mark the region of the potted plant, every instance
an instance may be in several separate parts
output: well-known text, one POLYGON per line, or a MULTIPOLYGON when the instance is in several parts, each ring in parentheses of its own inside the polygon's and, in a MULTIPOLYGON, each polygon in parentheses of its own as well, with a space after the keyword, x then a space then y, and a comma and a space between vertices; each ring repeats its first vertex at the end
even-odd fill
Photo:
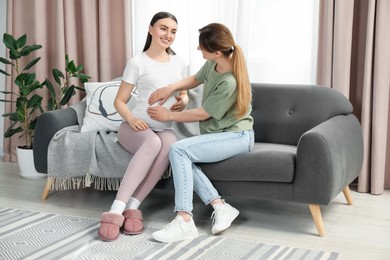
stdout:
MULTIPOLYGON (((35 125, 38 115, 44 111, 41 105, 43 97, 36 93, 36 90, 43 88, 44 82, 37 81, 35 73, 28 72, 42 57, 36 57, 31 60, 23 67, 21 67, 21 59, 28 60, 30 54, 43 47, 40 45, 27 45, 27 36, 23 35, 17 39, 6 33, 3 36, 3 42, 9 51, 9 60, 0 56, 0 61, 6 65, 11 67, 12 71, 13 83, 17 87, 17 91, 0 91, 5 95, 5 99, 0 99, 1 102, 9 102, 15 104, 15 111, 8 113, 4 113, 2 116, 10 119, 10 125, 4 133, 4 137, 7 138, 19 133, 24 139, 24 145, 17 147, 17 156, 21 174, 28 178, 31 173, 23 171, 32 171, 31 178, 37 177, 41 177, 34 169, 27 169, 28 161, 32 159, 32 140, 34 133, 35 125), (27 162, 24 162, 22 156, 27 153, 27 162)), ((1 73, 7 76, 12 76, 4 70, 0 70, 1 73)))
POLYGON ((70 61, 68 55, 65 56, 65 74, 56 68, 51 71, 58 86, 57 92, 53 84, 47 78, 42 83, 36 79, 36 74, 28 72, 32 67, 38 63, 41 57, 37 57, 28 62, 23 68, 20 67, 21 59, 28 60, 30 54, 43 47, 40 45, 27 45, 27 36, 24 35, 16 39, 10 34, 5 33, 3 36, 3 42, 9 51, 9 59, 0 57, 0 61, 6 65, 11 67, 12 75, 0 69, 1 73, 7 76, 13 76, 13 84, 18 87, 18 91, 0 91, 7 97, 0 100, 0 102, 9 102, 15 104, 15 111, 10 113, 4 113, 2 116, 10 119, 10 125, 3 135, 7 138, 19 133, 24 139, 24 144, 16 149, 18 163, 20 170, 20 176, 28 178, 37 178, 46 177, 47 175, 36 172, 33 157, 33 140, 35 125, 39 115, 43 112, 42 103, 43 97, 36 93, 36 90, 47 86, 50 97, 45 108, 49 110, 59 109, 63 106, 69 103, 70 98, 74 95, 76 90, 84 91, 84 88, 70 83, 72 78, 77 78, 83 83, 87 82, 90 77, 82 73, 83 65, 76 66, 73 60, 70 61))

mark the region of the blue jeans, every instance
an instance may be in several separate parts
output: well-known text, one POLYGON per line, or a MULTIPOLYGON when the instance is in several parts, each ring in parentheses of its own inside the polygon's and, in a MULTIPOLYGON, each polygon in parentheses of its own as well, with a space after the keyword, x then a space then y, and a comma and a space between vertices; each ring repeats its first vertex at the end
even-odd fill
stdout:
POLYGON ((239 132, 226 132, 207 134, 192 137, 180 140, 172 145, 169 152, 169 157, 172 169, 175 189, 175 211, 185 211, 192 215, 193 205, 193 192, 195 191, 206 205, 215 199, 221 198, 218 192, 214 187, 211 182, 195 163, 209 163, 221 161, 230 158, 239 154, 249 152, 253 149, 254 143, 254 132, 251 130, 239 132))

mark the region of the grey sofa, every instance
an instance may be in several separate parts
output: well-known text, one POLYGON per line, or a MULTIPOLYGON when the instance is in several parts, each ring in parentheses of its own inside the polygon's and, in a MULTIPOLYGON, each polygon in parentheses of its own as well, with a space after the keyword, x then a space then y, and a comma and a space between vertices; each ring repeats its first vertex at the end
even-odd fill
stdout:
MULTIPOLYGON (((252 152, 234 157, 220 162, 200 165, 222 195, 239 197, 289 201, 308 204, 319 235, 325 236, 320 206, 329 204, 339 193, 343 192, 349 205, 353 203, 347 186, 358 177, 363 161, 363 144, 361 127, 358 120, 352 112, 353 108, 349 100, 337 91, 327 87, 311 85, 263 84, 252 84, 253 92, 253 110, 255 137, 255 146, 252 152)), ((77 124, 76 114, 71 108, 51 112, 47 112, 40 116, 37 123, 34 144, 34 159, 37 172, 47 173, 47 147, 53 135, 59 130, 66 126, 77 124)), ((172 188, 172 179, 159 181, 158 188, 172 188)), ((41 198, 46 199, 51 186, 48 178, 48 183, 41 198)))

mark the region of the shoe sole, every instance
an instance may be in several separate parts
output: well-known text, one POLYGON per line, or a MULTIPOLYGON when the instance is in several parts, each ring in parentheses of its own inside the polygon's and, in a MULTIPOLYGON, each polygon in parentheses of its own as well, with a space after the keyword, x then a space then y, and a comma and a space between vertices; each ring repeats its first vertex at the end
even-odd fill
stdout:
POLYGON ((123 230, 123 234, 128 235, 136 235, 140 234, 144 232, 144 229, 140 231, 127 231, 123 230))
POLYGON ((216 230, 212 230, 212 234, 214 235, 222 232, 231 226, 232 222, 236 219, 240 212, 236 209, 235 209, 232 220, 230 222, 228 226, 227 224, 227 226, 216 230))
POLYGON ((99 239, 105 242, 110 242, 114 241, 118 239, 119 235, 116 237, 112 239, 105 238, 105 237, 100 235, 100 233, 98 233, 98 235, 99 239))
POLYGON ((190 233, 186 233, 182 238, 178 239, 171 239, 159 238, 158 236, 156 237, 153 233, 152 235, 153 239, 159 242, 166 243, 170 243, 178 241, 186 240, 190 240, 195 238, 199 236, 199 235, 198 231, 197 233, 189 232, 190 233))

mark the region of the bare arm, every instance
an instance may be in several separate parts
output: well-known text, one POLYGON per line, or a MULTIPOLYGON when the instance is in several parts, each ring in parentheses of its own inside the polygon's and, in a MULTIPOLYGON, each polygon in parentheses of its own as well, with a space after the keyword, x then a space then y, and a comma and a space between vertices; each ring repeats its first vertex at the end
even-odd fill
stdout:
POLYGON ((150 97, 149 98, 149 104, 153 104, 156 102, 160 101, 160 105, 164 103, 174 91, 181 90, 188 90, 194 88, 199 85, 201 83, 197 81, 194 75, 193 75, 178 81, 167 86, 159 89, 152 93, 150 97))
POLYGON ((192 75, 188 77, 174 83, 167 86, 168 87, 173 91, 178 90, 188 90, 193 88, 199 85, 201 83, 196 80, 195 75, 192 75))
POLYGON ((161 106, 158 106, 154 107, 149 107, 147 111, 149 116, 153 119, 155 120, 162 121, 166 121, 185 122, 183 123, 190 122, 203 121, 208 119, 210 116, 207 111, 202 108, 202 107, 179 112, 171 111, 170 111, 165 108, 161 106))
POLYGON ((132 128, 137 131, 141 131, 147 129, 148 127, 147 123, 144 120, 134 117, 132 113, 127 106, 127 104, 130 99, 132 95, 131 94, 134 87, 135 86, 124 81, 122 81, 115 99, 114 102, 114 106, 117 111, 125 121, 127 121, 132 128))

